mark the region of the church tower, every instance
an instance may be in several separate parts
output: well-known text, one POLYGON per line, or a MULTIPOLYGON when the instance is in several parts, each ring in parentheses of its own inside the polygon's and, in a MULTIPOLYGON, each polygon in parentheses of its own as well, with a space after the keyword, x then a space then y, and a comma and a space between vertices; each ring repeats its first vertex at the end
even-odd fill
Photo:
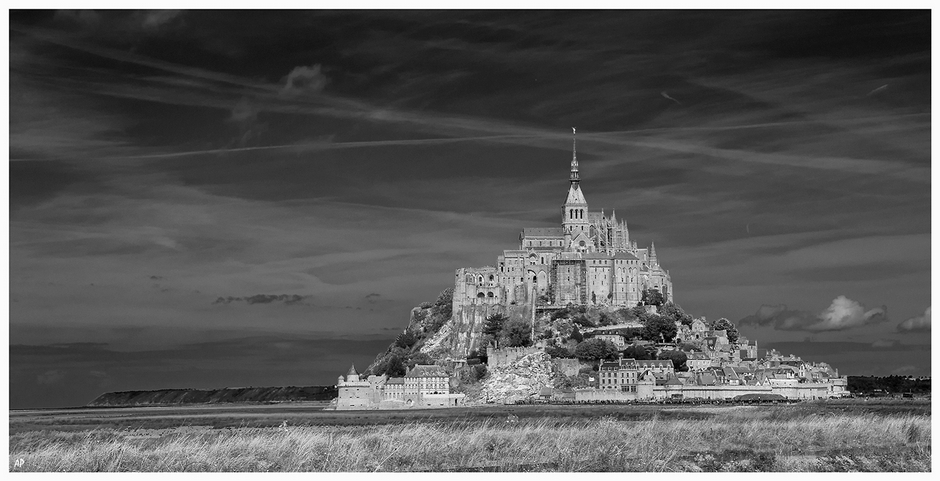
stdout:
POLYGON ((564 247, 569 250, 575 250, 586 251, 593 247, 590 237, 590 225, 588 219, 588 206, 579 184, 579 168, 576 153, 576 131, 573 127, 573 154, 570 173, 570 185, 566 201, 563 207, 563 225, 566 241, 570 235, 570 244, 564 247))

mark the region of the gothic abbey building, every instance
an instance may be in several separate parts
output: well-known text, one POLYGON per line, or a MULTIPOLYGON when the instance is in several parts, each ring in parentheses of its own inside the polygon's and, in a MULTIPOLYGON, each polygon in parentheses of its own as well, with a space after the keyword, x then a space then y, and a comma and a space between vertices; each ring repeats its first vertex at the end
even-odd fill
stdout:
MULTIPOLYGON (((631 240, 626 222, 617 218, 614 211, 609 218, 602 212, 591 212, 580 184, 575 142, 571 164, 569 189, 563 206, 561 226, 524 228, 520 235, 520 246, 516 249, 504 250, 495 267, 461 268, 456 271, 453 305, 455 317, 462 314, 466 323, 477 324, 467 316, 477 307, 537 304, 551 306, 582 305, 635 306, 641 299, 643 289, 657 288, 668 302, 674 298, 669 273, 660 266, 654 246, 640 248, 631 240)), ((472 339, 464 339, 463 349, 472 349, 472 339)))

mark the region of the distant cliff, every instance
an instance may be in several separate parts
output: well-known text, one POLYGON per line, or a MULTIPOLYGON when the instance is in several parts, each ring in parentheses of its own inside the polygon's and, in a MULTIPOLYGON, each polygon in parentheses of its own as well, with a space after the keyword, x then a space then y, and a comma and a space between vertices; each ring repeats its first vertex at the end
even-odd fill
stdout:
POLYGON ((301 387, 289 386, 287 387, 263 387, 225 388, 209 390, 183 389, 168 389, 149 391, 128 391, 104 393, 86 406, 94 407, 162 406, 196 404, 259 403, 270 403, 312 401, 328 401, 338 396, 335 386, 307 386, 301 387))

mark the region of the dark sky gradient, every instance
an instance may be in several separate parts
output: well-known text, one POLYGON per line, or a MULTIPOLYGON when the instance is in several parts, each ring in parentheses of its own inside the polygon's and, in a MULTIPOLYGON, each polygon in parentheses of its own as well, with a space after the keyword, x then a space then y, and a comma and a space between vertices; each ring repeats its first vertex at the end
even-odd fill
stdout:
POLYGON ((363 369, 408 321, 409 309, 452 285, 455 268, 493 264, 503 248, 515 248, 521 227, 556 226, 567 189, 572 125, 578 128, 582 186, 592 209, 618 212, 642 247, 655 240, 661 262, 671 273, 678 303, 693 315, 737 321, 745 335, 814 360, 831 360, 843 374, 930 374, 930 14, 926 11, 526 11, 12 12, 10 16, 10 407, 79 405, 104 391, 154 388, 330 384, 353 362, 363 369), (258 294, 303 296, 300 302, 242 300, 258 294))

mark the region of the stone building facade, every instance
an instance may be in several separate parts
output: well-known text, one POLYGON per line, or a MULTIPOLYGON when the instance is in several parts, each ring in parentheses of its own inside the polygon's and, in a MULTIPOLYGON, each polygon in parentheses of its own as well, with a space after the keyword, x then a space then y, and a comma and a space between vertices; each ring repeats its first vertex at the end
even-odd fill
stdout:
POLYGON ((337 385, 338 395, 334 409, 341 410, 391 409, 456 407, 463 404, 464 394, 450 393, 450 377, 444 369, 436 365, 417 365, 407 371, 404 377, 392 378, 385 376, 369 376, 367 380, 363 380, 353 365, 344 378, 340 375, 337 385))
POLYGON ((627 224, 612 211, 609 217, 602 211, 592 211, 580 186, 579 168, 575 142, 570 168, 568 193, 561 210, 561 226, 524 228, 519 235, 519 248, 506 250, 498 258, 495 266, 458 269, 455 274, 455 286, 453 298, 453 313, 459 333, 454 346, 455 351, 466 353, 477 347, 481 311, 490 312, 497 306, 544 304, 551 306, 585 305, 633 306, 640 302, 643 289, 657 288, 668 302, 673 300, 673 289, 669 274, 659 263, 654 244, 641 248, 631 239, 627 224))

